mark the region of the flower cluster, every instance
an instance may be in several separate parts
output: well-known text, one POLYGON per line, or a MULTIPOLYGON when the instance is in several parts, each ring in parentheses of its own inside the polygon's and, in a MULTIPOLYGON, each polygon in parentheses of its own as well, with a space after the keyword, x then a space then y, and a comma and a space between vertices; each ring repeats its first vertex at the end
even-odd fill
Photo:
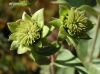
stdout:
POLYGON ((89 30, 92 28, 88 26, 91 26, 92 24, 88 19, 85 14, 85 11, 79 11, 79 10, 72 7, 68 12, 66 15, 65 17, 64 15, 63 24, 64 28, 67 29, 68 33, 72 36, 75 37, 80 38, 80 36, 81 36, 89 30))
MULTIPOLYGON (((17 40, 19 44, 26 45, 27 46, 28 45, 32 45, 36 40, 40 38, 40 32, 41 30, 38 26, 36 21, 32 21, 34 22, 28 20, 22 21, 24 20, 20 21, 19 20, 19 24, 17 28, 16 27, 16 32, 15 32, 10 36, 15 35, 14 37, 16 38, 14 40, 17 40)), ((14 39, 10 39, 12 40, 14 39)))
POLYGON ((39 42, 41 37, 42 37, 42 29, 44 24, 43 13, 43 9, 40 9, 40 10, 33 14, 32 17, 30 16, 25 12, 23 13, 22 18, 22 19, 17 20, 19 21, 9 23, 8 26, 8 27, 12 33, 9 37, 10 38, 8 39, 13 41, 11 45, 11 46, 12 51, 15 47, 19 49, 18 50, 17 53, 20 54, 22 54, 32 49, 31 46, 35 45, 34 44, 34 43, 38 43, 39 42))

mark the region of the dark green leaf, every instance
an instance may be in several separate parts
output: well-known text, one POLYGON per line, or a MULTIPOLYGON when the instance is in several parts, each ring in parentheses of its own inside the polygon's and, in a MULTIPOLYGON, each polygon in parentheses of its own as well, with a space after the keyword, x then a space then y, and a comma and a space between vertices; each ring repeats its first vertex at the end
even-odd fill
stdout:
POLYGON ((83 33, 80 37, 80 39, 86 39, 84 40, 92 39, 87 35, 89 34, 83 33))
POLYGON ((58 51, 60 46, 56 44, 51 45, 43 46, 43 47, 36 50, 37 53, 44 56, 49 56, 57 52, 58 51))
POLYGON ((35 52, 33 48, 30 55, 32 59, 33 58, 34 61, 40 65, 43 65, 51 63, 50 62, 50 61, 47 57, 40 55, 36 52, 35 52))

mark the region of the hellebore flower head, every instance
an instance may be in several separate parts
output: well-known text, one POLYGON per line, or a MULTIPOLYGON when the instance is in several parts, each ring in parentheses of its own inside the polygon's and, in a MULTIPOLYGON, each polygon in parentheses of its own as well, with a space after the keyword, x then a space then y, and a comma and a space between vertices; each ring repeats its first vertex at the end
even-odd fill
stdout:
POLYGON ((78 37, 78 38, 84 33, 85 33, 93 27, 91 26, 92 24, 88 19, 86 16, 85 11, 80 11, 77 9, 72 7, 68 12, 68 13, 65 17, 64 15, 63 24, 64 28, 67 30, 70 35, 74 37, 78 37), (90 26, 92 27, 89 27, 90 26))
POLYGON ((18 48, 18 54, 21 54, 27 52, 29 50, 31 50, 31 46, 35 43, 38 43, 39 42, 41 37, 42 37, 43 33, 42 35, 42 30, 44 23, 43 13, 43 9, 38 10, 36 13, 35 12, 32 16, 31 18, 28 14, 27 15, 25 11, 24 14, 23 12, 22 19, 18 20, 19 21, 9 23, 8 26, 8 27, 12 33, 9 37, 10 38, 8 39, 13 41, 11 45, 11 47, 12 51, 15 47, 18 48))
POLYGON ((18 42, 19 43, 23 45, 32 45, 36 40, 40 38, 40 32, 41 30, 38 26, 36 21, 34 20, 33 22, 28 20, 24 20, 26 21, 20 21, 20 23, 18 27, 17 26, 16 31, 15 34, 14 32, 15 38, 18 42))

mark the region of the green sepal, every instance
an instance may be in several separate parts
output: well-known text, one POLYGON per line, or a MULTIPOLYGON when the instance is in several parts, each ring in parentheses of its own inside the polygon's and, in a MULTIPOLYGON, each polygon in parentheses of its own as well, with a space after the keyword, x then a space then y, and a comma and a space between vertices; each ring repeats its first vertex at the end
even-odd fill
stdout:
POLYGON ((44 27, 43 25, 42 34, 42 38, 46 37, 49 32, 49 27, 45 25, 44 27))
POLYGON ((25 12, 23 12, 22 16, 22 20, 26 21, 24 20, 30 20, 31 22, 31 17, 25 12))
POLYGON ((41 40, 37 41, 34 45, 35 47, 40 48, 43 46, 42 41, 41 40))
POLYGON ((55 19, 49 22, 49 24, 54 26, 55 28, 59 28, 62 24, 61 20, 56 18, 55 19))
POLYGON ((16 50, 18 47, 19 46, 17 41, 13 41, 11 44, 10 50, 16 50))
POLYGON ((16 28, 18 27, 19 23, 18 21, 14 22, 8 23, 7 22, 9 30, 13 33, 14 32, 16 32, 16 28))
POLYGON ((86 39, 84 40, 92 39, 87 35, 89 34, 83 33, 80 37, 80 39, 86 39))
POLYGON ((44 26, 44 9, 43 8, 39 10, 33 14, 31 19, 37 21, 38 26, 41 28, 44 26))
POLYGON ((58 40, 61 41, 61 40, 65 40, 67 38, 66 34, 67 36, 67 33, 63 26, 61 26, 59 30, 58 36, 58 40))
POLYGON ((16 33, 12 33, 9 37, 9 40, 16 40, 16 33))
POLYGON ((20 45, 18 48, 17 52, 18 54, 22 54, 27 53, 25 52, 32 50, 30 48, 26 46, 20 45))

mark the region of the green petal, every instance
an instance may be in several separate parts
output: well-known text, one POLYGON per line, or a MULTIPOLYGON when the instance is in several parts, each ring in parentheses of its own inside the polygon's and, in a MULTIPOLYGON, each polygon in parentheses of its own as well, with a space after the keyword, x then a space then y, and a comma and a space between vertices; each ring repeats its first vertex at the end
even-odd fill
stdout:
POLYGON ((48 26, 43 26, 42 37, 43 38, 48 34, 49 30, 48 26))
POLYGON ((11 45, 10 50, 14 50, 18 48, 18 46, 19 46, 17 41, 13 41, 11 45))
POLYGON ((16 40, 16 33, 14 33, 9 36, 9 40, 16 40))
POLYGON ((45 9, 41 9, 39 10, 33 14, 31 19, 37 21, 39 27, 42 28, 44 24, 44 12, 43 14, 44 10, 45 9))
POLYGON ((8 25, 9 30, 13 33, 14 31, 15 33, 17 26, 18 28, 19 22, 10 22, 12 23, 7 23, 8 25))

